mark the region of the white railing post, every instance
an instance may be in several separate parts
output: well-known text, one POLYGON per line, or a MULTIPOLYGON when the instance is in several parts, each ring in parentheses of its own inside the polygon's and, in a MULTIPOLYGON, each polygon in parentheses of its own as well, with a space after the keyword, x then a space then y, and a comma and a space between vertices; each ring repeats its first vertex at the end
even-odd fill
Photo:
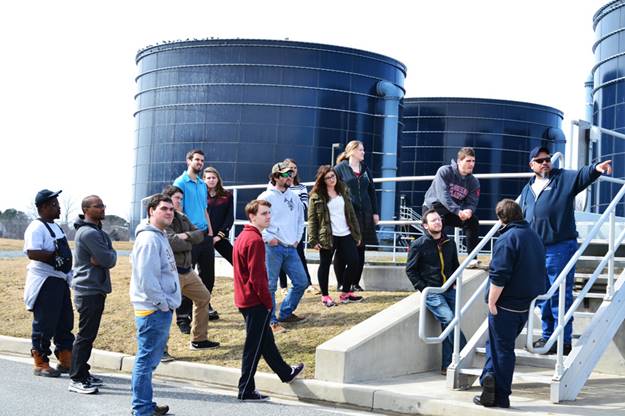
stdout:
POLYGON ((396 248, 397 238, 397 234, 394 230, 393 233, 393 249, 392 260, 394 264, 396 261, 396 248))
POLYGON ((459 245, 460 247, 460 228, 456 227, 454 227, 454 239, 458 247, 459 245))
POLYGON ((616 209, 613 209, 610 214, 609 221, 609 247, 610 257, 608 265, 608 274, 607 291, 605 299, 607 300, 611 300, 614 294, 614 262, 616 253, 615 240, 615 231, 616 209))
POLYGON ((567 278, 565 277, 560 283, 559 291, 558 296, 559 300, 558 307, 558 326, 561 326, 561 330, 558 334, 557 341, 557 358, 555 372, 555 376, 558 378, 562 376, 564 369, 563 365, 564 351, 564 343, 565 325, 563 325, 563 320, 565 316, 566 310, 565 306, 566 296, 566 290, 567 278))
MULTIPOLYGON (((238 194, 238 190, 239 189, 236 188, 232 189, 233 195, 233 215, 235 222, 237 218, 237 206, 238 194)), ((234 222, 230 230, 229 237, 230 242, 233 246, 235 238, 235 224, 234 222)))
POLYGON ((452 364, 454 367, 459 363, 460 359, 460 348, 461 332, 462 310, 462 299, 463 279, 463 275, 462 273, 457 276, 456 282, 456 287, 455 310, 456 323, 454 329, 454 339, 452 360, 452 364))

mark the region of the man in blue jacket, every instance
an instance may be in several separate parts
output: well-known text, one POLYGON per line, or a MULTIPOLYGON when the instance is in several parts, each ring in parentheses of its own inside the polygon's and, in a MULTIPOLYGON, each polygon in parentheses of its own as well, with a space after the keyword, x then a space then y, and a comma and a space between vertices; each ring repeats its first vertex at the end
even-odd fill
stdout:
POLYGON ((473 400, 475 404, 487 407, 499 407, 508 408, 515 362, 515 341, 523 328, 528 318, 529 305, 535 297, 545 292, 545 278, 544 249, 540 238, 523 219, 522 211, 518 204, 510 199, 504 199, 496 205, 496 215, 503 225, 500 231, 500 237, 495 243, 489 270, 489 290, 487 295, 488 309, 488 339, 486 343, 486 360, 480 380, 483 389, 481 396, 475 396, 473 400))
MULTIPOLYGON (((586 166, 577 171, 552 168, 550 152, 544 147, 536 147, 530 151, 529 166, 535 174, 522 191, 520 204, 526 220, 543 241, 546 253, 545 261, 547 270, 547 287, 551 286, 578 248, 576 227, 574 213, 575 196, 589 186, 603 173, 611 174, 611 160, 586 166)), ((542 304, 542 337, 534 343, 534 347, 542 348, 553 332, 558 320, 558 292, 553 297, 542 304)), ((565 309, 569 308, 573 300, 572 292, 576 267, 572 267, 566 278, 565 309)), ((566 356, 571 351, 572 319, 565 325, 564 338, 564 352, 566 356)), ((555 353, 557 347, 555 343, 549 353, 555 353)))

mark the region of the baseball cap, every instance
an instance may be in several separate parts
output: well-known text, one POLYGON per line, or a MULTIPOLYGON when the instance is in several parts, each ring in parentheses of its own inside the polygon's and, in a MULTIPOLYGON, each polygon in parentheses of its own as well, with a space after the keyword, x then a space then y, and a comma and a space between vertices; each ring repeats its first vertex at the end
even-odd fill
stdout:
POLYGON ((44 203, 49 200, 58 196, 62 191, 63 190, 60 190, 56 192, 51 191, 47 189, 43 189, 37 193, 35 200, 35 205, 38 206, 42 205, 44 203))
POLYGON ((529 161, 531 162, 536 156, 542 152, 546 153, 550 155, 551 154, 549 150, 545 147, 539 146, 537 147, 535 147, 530 151, 529 156, 529 161))
POLYGON ((289 163, 283 162, 279 162, 275 164, 274 164, 271 171, 271 174, 278 173, 285 173, 293 170, 289 167, 289 163))

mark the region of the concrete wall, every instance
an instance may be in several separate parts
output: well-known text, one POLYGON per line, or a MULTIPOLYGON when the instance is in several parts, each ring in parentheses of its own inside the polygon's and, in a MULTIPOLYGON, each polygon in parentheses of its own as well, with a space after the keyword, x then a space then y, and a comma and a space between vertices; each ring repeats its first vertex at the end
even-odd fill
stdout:
MULTIPOLYGON (((415 293, 330 340, 317 347, 316 352, 316 360, 315 379, 347 383, 385 378, 440 369, 441 361, 441 344, 425 344, 418 336, 418 328, 421 293, 415 293)), ((485 319, 487 310, 485 303, 478 299, 462 321, 462 329, 468 339, 485 319)), ((486 276, 486 272, 479 270, 467 270, 464 274, 464 285, 463 297, 466 302, 486 276)), ((427 333, 433 336, 440 333, 440 325, 428 312, 427 325, 427 333)))

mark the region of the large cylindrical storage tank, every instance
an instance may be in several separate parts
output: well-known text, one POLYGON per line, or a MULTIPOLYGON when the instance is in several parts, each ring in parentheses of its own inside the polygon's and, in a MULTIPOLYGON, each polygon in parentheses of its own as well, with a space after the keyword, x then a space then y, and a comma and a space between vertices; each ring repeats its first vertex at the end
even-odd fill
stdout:
MULTIPOLYGON (((502 100, 475 98, 406 98, 403 103, 403 114, 401 118, 403 130, 400 136, 399 152, 401 176, 422 176, 435 174, 438 168, 456 158, 459 149, 466 146, 473 147, 476 153, 475 173, 529 172, 528 159, 529 151, 536 146, 546 146, 553 152, 564 150, 565 140, 561 127, 563 112, 550 107, 528 103, 502 100)), ((479 219, 495 219, 494 208, 499 200, 505 197, 516 198, 528 179, 480 180, 481 192, 477 213, 479 219)), ((407 204, 420 212, 425 193, 430 185, 431 181, 419 182, 403 182, 398 189, 399 194, 404 196, 407 204)))
MULTIPOLYGON (((212 165, 219 169, 226 184, 266 183, 272 164, 287 157, 294 158, 298 163, 300 176, 303 181, 313 181, 317 166, 328 163, 349 140, 356 139, 363 141, 367 151, 366 161, 373 170, 375 176, 380 176, 384 101, 376 92, 376 85, 381 81, 387 81, 403 90, 406 68, 401 62, 379 54, 336 46, 288 41, 252 40, 181 40, 149 47, 138 52, 136 59, 138 67, 135 157, 132 214, 134 224, 140 216, 140 200, 170 183, 186 169, 185 153, 192 148, 201 148, 206 154, 205 166, 212 165)), ((239 218, 243 217, 241 207, 261 191, 255 190, 239 194, 239 218)))
MULTIPOLYGON (((625 1, 619 0, 610 2, 598 10, 593 19, 593 25, 597 41, 592 45, 596 63, 592 70, 593 80, 593 124, 625 134, 625 1)), ((593 144, 593 161, 613 159, 614 177, 625 178, 625 141, 603 133, 598 142, 593 144)), ((602 212, 622 185, 602 182, 598 185, 600 195, 598 199, 593 191, 592 212, 602 212)), ((625 215, 625 207, 621 203, 617 210, 617 215, 625 215)))

